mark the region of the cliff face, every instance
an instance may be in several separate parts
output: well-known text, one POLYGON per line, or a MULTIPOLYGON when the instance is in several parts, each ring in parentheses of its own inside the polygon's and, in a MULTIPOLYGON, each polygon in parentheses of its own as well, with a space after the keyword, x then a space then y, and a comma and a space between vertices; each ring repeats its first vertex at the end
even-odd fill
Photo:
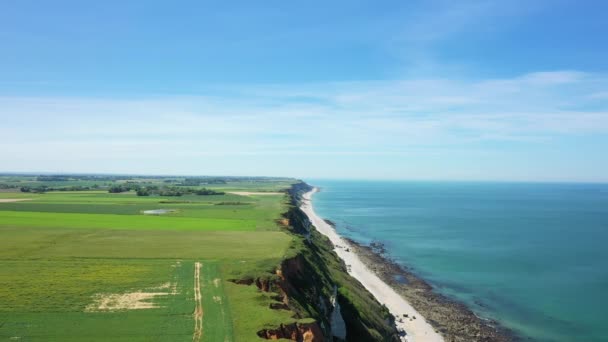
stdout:
POLYGON ((263 329, 257 332, 260 337, 273 340, 282 338, 297 341, 323 341, 330 340, 331 336, 330 320, 332 307, 328 293, 325 287, 329 283, 330 279, 321 279, 312 266, 303 254, 299 253, 292 257, 285 259, 272 275, 268 275, 254 279, 248 279, 234 280, 238 284, 250 285, 254 284, 260 291, 278 294, 274 299, 278 302, 271 304, 271 309, 285 309, 293 311, 295 320, 306 320, 313 321, 304 323, 296 322, 289 324, 282 324, 277 327, 263 329))
POLYGON ((302 194, 313 189, 307 184, 302 182, 293 185, 289 192, 291 197, 292 205, 286 216, 290 223, 289 227, 293 233, 302 237, 302 247, 297 255, 283 262, 279 276, 282 283, 281 287, 289 299, 288 306, 302 317, 314 318, 323 332, 326 340, 331 340, 331 316, 333 308, 331 298, 334 294, 334 289, 337 288, 337 299, 346 328, 346 341, 399 341, 393 318, 385 307, 379 304, 371 294, 355 279, 348 275, 345 265, 333 251, 333 246, 329 240, 314 230, 306 215, 299 208, 302 194))
POLYGON ((326 338, 316 323, 303 324, 297 323, 283 325, 282 323, 277 329, 265 329, 258 332, 258 336, 267 339, 271 340, 286 339, 294 341, 311 342, 322 342, 326 340, 326 338))
POLYGON ((291 207, 278 222, 296 238, 290 253, 272 273, 264 274, 256 278, 234 280, 237 284, 254 285, 261 291, 275 294, 276 303, 271 304, 271 309, 287 309, 293 312, 294 322, 286 322, 275 327, 266 327, 256 333, 260 338, 272 340, 285 339, 295 341, 319 342, 324 341, 341 341, 333 336, 331 322, 334 307, 332 302, 338 301, 346 332, 346 341, 399 341, 393 318, 385 307, 379 304, 367 290, 355 279, 349 276, 343 263, 333 251, 331 242, 313 229, 307 217, 299 208, 302 194, 313 189, 308 184, 301 182, 292 186, 288 191, 291 201, 291 207))

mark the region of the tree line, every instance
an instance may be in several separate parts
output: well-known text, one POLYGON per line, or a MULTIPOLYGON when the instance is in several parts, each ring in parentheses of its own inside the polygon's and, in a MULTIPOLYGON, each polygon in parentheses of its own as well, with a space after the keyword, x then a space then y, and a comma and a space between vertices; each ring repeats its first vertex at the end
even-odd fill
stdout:
POLYGON ((204 188, 198 189, 169 186, 158 186, 154 185, 146 186, 141 186, 137 184, 127 183, 124 184, 114 185, 109 188, 108 193, 121 193, 131 191, 135 191, 138 196, 148 196, 152 195, 165 196, 175 196, 190 195, 190 194, 203 196, 212 195, 222 195, 226 193, 204 188))
POLYGON ((51 187, 42 185, 40 186, 24 186, 20 187, 20 191, 26 193, 43 193, 51 191, 80 191, 95 190, 100 186, 94 185, 90 187, 88 186, 78 186, 56 187, 51 187))

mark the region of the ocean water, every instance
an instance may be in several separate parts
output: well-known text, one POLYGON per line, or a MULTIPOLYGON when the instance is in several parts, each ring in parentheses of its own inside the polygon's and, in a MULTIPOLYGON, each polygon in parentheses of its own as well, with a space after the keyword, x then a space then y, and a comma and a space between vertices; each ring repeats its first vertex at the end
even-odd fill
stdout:
POLYGON ((362 243, 384 242, 390 256, 433 284, 437 290, 463 302, 481 316, 497 320, 520 335, 533 341, 608 341, 608 184, 489 183, 449 182, 384 182, 311 180, 307 183, 323 188, 314 198, 314 207, 319 215, 335 222, 339 233, 362 243))

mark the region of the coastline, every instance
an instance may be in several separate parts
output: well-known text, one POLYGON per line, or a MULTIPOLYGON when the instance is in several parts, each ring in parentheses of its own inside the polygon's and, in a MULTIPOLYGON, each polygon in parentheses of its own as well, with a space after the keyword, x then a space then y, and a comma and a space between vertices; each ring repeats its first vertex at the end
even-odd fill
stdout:
POLYGON ((302 198, 301 209, 307 216, 318 232, 329 238, 334 246, 334 251, 347 265, 348 273, 359 281, 381 304, 385 305, 396 320, 397 329, 405 333, 401 340, 411 342, 445 342, 444 338, 435 329, 410 303, 386 282, 381 279, 354 251, 354 245, 339 235, 332 226, 315 214, 311 201, 312 195, 319 190, 315 187, 313 190, 304 194, 302 198))
POLYGON ((335 246, 334 251, 350 266, 349 273, 363 284, 381 303, 386 305, 396 318, 397 328, 407 331, 405 341, 450 341, 459 342, 472 341, 503 342, 519 340, 512 332, 502 327, 496 322, 479 317, 464 304, 433 291, 432 286, 405 267, 383 256, 382 246, 364 246, 350 239, 342 237, 336 232, 332 222, 321 218, 314 212, 311 201, 312 195, 319 190, 315 187, 314 190, 305 194, 302 208, 318 231, 329 238, 335 246), (392 295, 376 292, 377 287, 370 286, 370 273, 394 292, 404 302, 401 302, 392 295), (427 324, 410 324, 416 322, 411 320, 412 314, 408 314, 410 319, 404 319, 402 314, 410 308, 416 313, 418 323, 423 322, 427 324), (358 266, 358 272, 354 272, 352 262, 362 263, 364 267, 358 266), (429 335, 428 325, 432 328, 436 336, 429 335), (404 322, 398 321, 400 316, 404 322))
POLYGON ((514 333, 501 326, 497 322, 479 317, 464 304, 435 292, 430 284, 404 267, 388 259, 372 247, 362 245, 350 239, 344 239, 349 242, 355 252, 366 265, 386 283, 409 302, 413 304, 417 309, 437 331, 441 333, 447 341, 461 342, 474 341, 501 342, 515 341, 520 339, 514 333))

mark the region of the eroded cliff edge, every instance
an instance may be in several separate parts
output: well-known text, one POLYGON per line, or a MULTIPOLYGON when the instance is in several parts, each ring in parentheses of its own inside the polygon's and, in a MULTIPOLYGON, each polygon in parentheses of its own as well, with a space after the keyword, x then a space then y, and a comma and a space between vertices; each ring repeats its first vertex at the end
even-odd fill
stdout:
MULTIPOLYGON (((481 341, 503 342, 520 340, 513 332, 503 327, 497 322, 481 318, 463 304, 438 293, 434 291, 431 285, 415 275, 406 268, 384 257, 381 252, 374 251, 372 247, 360 245, 353 241, 349 242, 363 262, 388 284, 395 289, 415 307, 447 341, 481 341), (395 276, 399 276, 407 280, 407 285, 399 282, 395 276)), ((313 246, 322 245, 326 247, 321 254, 328 253, 338 258, 333 252, 331 243, 313 229, 304 229, 311 226, 307 218, 301 211, 289 211, 296 214, 290 221, 301 220, 293 227, 304 227, 297 233, 305 235, 309 234, 313 246)), ((353 341, 376 341, 391 338, 399 338, 394 335, 385 335, 379 336, 373 333, 365 335, 365 339, 359 339, 369 325, 365 323, 357 334, 350 333, 346 338, 350 341, 351 336, 353 341)), ((303 193, 310 191, 311 187, 304 183, 294 185, 290 191, 291 198, 295 201, 294 205, 299 208, 299 202, 303 193)), ((366 311, 366 306, 352 306, 344 305, 352 311, 342 310, 345 320, 350 313, 366 311)), ((355 301, 370 295, 354 278, 347 276, 363 289, 355 297, 355 301)), ((369 322, 370 317, 362 317, 365 322, 369 322)), ((350 323, 361 326, 356 320, 350 323)), ((371 313, 371 320, 378 319, 371 313)), ((338 263, 343 267, 343 263, 338 259, 338 263)), ((342 292, 349 291, 343 287, 342 292)), ((387 312, 385 317, 391 317, 387 312)), ((323 260, 329 260, 332 258, 328 257, 323 260)), ((349 280, 343 283, 349 284, 349 280)))
POLYGON ((289 310, 293 312, 293 322, 286 322, 277 326, 266 326, 256 332, 260 338, 273 340, 282 339, 313 342, 322 341, 400 341, 399 336, 394 324, 394 317, 355 279, 349 275, 344 264, 333 251, 333 247, 330 241, 313 229, 307 217, 299 208, 302 194, 313 189, 305 182, 297 182, 287 192, 290 203, 289 208, 280 222, 295 238, 288 254, 276 269, 258 276, 232 280, 243 285, 256 285, 259 290, 274 295, 275 303, 271 304, 271 308, 279 310, 289 310))

